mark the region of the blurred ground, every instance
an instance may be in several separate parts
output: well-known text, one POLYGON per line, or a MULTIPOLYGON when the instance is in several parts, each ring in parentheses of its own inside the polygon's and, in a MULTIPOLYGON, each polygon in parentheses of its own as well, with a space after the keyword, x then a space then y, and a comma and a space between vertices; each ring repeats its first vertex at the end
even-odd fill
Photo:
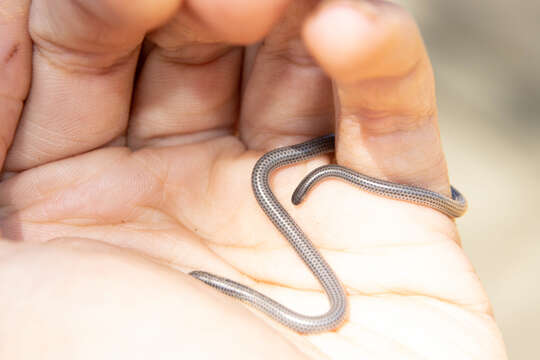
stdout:
POLYGON ((437 85, 441 132, 449 163, 451 182, 467 196, 470 204, 469 212, 458 222, 464 247, 475 267, 493 304, 497 321, 502 330, 510 360, 539 358, 540 350, 540 205, 540 2, 533 0, 515 2, 495 0, 401 0, 396 1, 410 10, 419 22, 434 66, 437 85))

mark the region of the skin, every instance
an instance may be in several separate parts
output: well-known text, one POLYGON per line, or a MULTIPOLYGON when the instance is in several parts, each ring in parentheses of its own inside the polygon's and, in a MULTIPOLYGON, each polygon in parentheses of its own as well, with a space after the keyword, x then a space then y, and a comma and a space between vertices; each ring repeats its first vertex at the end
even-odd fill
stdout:
POLYGON ((184 274, 197 268, 241 281, 302 312, 322 312, 327 305, 317 283, 258 207, 250 188, 250 172, 256 160, 267 150, 335 131, 337 138, 336 162, 370 176, 424 187, 448 194, 449 182, 437 124, 437 113, 432 68, 415 21, 401 8, 382 1, 240 0, 134 0, 128 6, 120 0, 6 0, 0 6, 0 163, 4 163, 0 191, 0 334, 0 359, 67 359, 220 358, 229 359, 506 359, 505 349, 488 300, 473 269, 462 250, 454 221, 431 209, 369 195, 336 180, 318 185, 301 206, 294 207, 288 198, 306 172, 333 159, 324 157, 278 171, 271 180, 277 196, 323 254, 347 288, 352 309, 346 324, 334 332, 300 336, 184 274), (264 38, 264 44, 242 47, 264 38))

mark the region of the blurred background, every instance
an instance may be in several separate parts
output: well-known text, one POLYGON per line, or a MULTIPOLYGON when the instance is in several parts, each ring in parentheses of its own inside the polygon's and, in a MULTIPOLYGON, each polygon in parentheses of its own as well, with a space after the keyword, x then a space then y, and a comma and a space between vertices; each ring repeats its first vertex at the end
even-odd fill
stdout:
POLYGON ((415 17, 419 23, 435 70, 438 97, 440 127, 449 165, 451 182, 467 196, 470 205, 469 212, 458 222, 464 247, 479 275, 493 304, 495 315, 504 337, 510 360, 540 359, 540 194, 540 0, 507 1, 493 0, 399 0, 415 17))

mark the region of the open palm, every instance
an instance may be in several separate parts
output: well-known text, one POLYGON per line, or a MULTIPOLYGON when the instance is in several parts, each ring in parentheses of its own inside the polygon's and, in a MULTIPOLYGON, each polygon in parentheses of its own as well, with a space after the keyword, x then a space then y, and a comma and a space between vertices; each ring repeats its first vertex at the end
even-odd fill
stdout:
MULTIPOLYGON (((56 359, 70 349, 84 349, 86 356, 118 358, 120 348, 127 359, 152 354, 163 359, 191 352, 192 357, 270 358, 397 359, 505 359, 504 349, 485 294, 461 248, 454 221, 432 209, 376 197, 335 180, 320 184, 298 208, 289 203, 293 189, 310 170, 332 160, 368 175, 448 193, 449 185, 438 133, 433 79, 430 64, 414 21, 400 9, 385 2, 329 2, 315 9, 316 1, 261 1, 247 7, 244 2, 188 1, 181 5, 176 1, 136 1, 129 10, 122 9, 121 1, 34 1, 29 8, 10 0, 5 9, 16 47, 1 45, 11 50, 0 87, 3 122, 0 130, 5 148, 4 180, 0 184, 0 228, 5 238, 50 246, 1 244, 0 253, 20 255, 7 263, 29 279, 39 274, 41 286, 47 288, 47 315, 56 319, 74 306, 77 316, 49 324, 36 302, 27 305, 24 312, 31 322, 19 321, 19 332, 34 334, 36 318, 47 324, 47 341, 56 359), (179 272, 201 269, 247 284, 305 314, 325 312, 327 302, 317 282, 257 205, 250 186, 251 169, 260 155, 278 146, 294 144, 329 132, 337 132, 336 158, 323 157, 277 171, 270 181, 277 197, 329 262, 348 291, 351 308, 347 322, 335 332, 300 336, 179 272), (137 329, 159 327, 160 336, 143 336, 137 329), (29 54, 33 54, 32 87, 24 106, 30 71, 29 54), (34 52, 24 31, 29 13, 34 52), (267 34, 263 42, 247 49, 230 43, 248 44, 267 34), (110 294, 106 304, 118 302, 118 308, 103 307, 102 294, 110 294), (81 343, 81 331, 89 341, 81 343), (124 304, 138 304, 135 310, 124 304)), ((0 274, 12 288, 35 290, 35 281, 9 278, 0 274)), ((4 354, 24 354, 11 342, 4 354)), ((12 327, 6 315, 0 329, 12 327)), ((2 309, 14 308, 7 296, 2 309)))

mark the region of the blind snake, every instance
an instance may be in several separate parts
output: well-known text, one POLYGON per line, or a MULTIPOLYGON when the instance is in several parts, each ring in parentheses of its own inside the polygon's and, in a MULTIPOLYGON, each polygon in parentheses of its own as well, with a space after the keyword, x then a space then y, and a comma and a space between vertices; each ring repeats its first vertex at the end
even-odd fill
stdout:
MULTIPOLYGON (((277 168, 309 159, 316 156, 334 151, 334 135, 328 135, 299 144, 275 149, 262 156, 255 165, 252 174, 252 188, 255 196, 263 211, 287 240, 318 280, 328 297, 331 308, 325 313, 317 316, 307 316, 294 311, 253 289, 228 279, 201 271, 194 271, 189 274, 224 293, 247 303, 265 313, 275 320, 300 333, 314 333, 332 330, 340 326, 347 317, 348 305, 345 289, 331 268, 311 242, 275 197, 269 186, 269 174, 277 168)), ((366 191, 392 199, 402 200, 433 208, 451 217, 459 217, 466 211, 467 203, 459 191, 451 186, 451 198, 423 188, 397 184, 369 177, 338 165, 325 165, 314 170, 304 178, 293 193, 292 200, 293 204, 299 204, 310 189, 318 182, 329 177, 340 178, 366 191)))

